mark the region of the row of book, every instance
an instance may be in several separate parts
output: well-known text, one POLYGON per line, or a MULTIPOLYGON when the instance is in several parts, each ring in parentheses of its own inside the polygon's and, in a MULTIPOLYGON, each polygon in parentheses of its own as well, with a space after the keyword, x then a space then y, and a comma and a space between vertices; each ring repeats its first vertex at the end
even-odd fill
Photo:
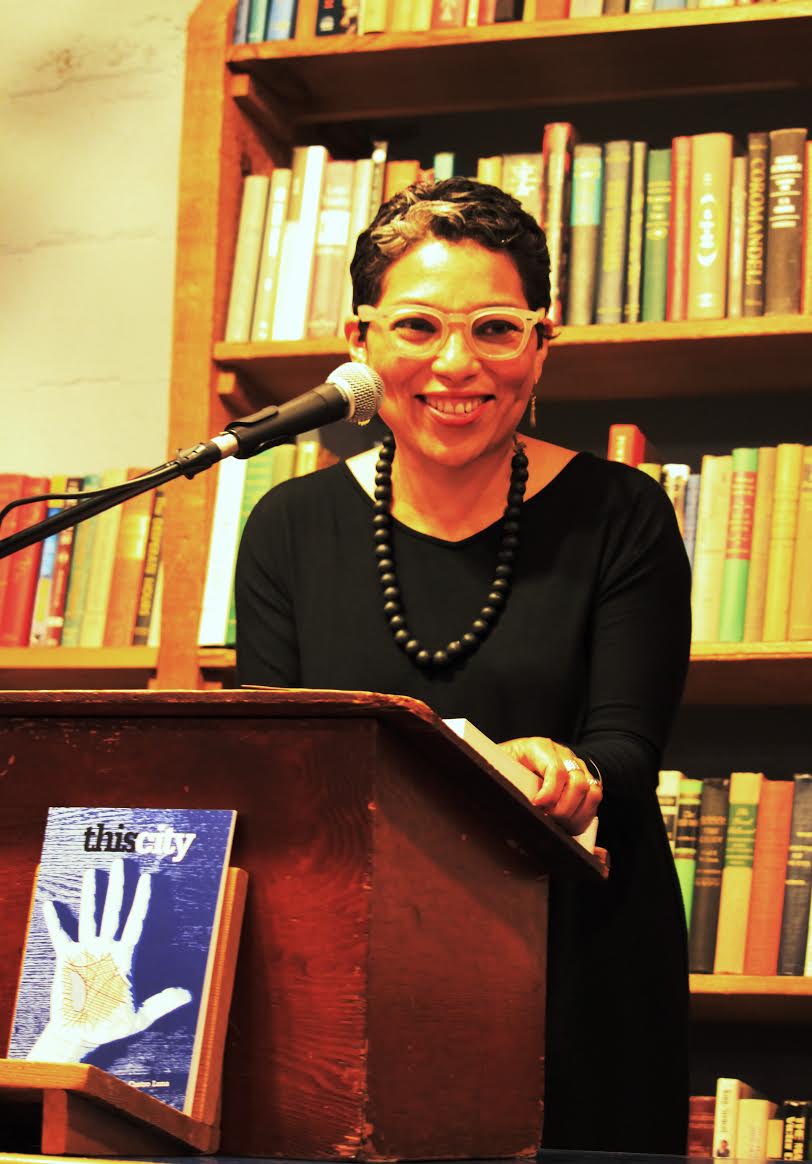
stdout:
POLYGON ((640 429, 631 423, 611 426, 607 456, 634 465, 661 481, 673 503, 692 566, 693 641, 698 642, 764 642, 807 641, 812 639, 812 449, 799 443, 737 448, 728 454, 703 456, 698 474, 686 463, 659 463, 640 429))
MULTIPOLYGON (((547 232, 551 263, 551 317, 571 325, 756 316, 767 314, 812 312, 812 161, 812 145, 804 128, 750 132, 745 153, 734 157, 734 137, 727 132, 675 137, 668 148, 651 149, 645 141, 616 140, 602 144, 578 142, 573 124, 561 121, 544 127, 541 152, 480 157, 476 177, 513 193, 547 232)), ((225 334, 227 342, 310 339, 340 334, 352 308, 348 268, 357 237, 383 201, 413 182, 452 176, 457 162, 453 151, 439 151, 425 170, 418 159, 389 160, 386 142, 376 142, 370 158, 335 161, 323 146, 296 147, 291 167, 245 178, 225 334)))
MULTIPOLYGON (((113 647, 158 644, 162 590, 161 547, 163 532, 164 495, 161 490, 151 490, 0 560, 0 647, 38 646, 113 647)), ((19 497, 38 497, 42 500, 12 509, 0 527, 0 535, 5 538, 74 504, 82 494, 120 484, 143 471, 112 469, 99 474, 45 477, 0 472, 0 510, 19 497), (70 498, 45 500, 47 494, 70 494, 70 498)))
POLYGON ((698 780, 676 770, 662 770, 656 790, 679 878, 689 935, 689 966, 693 973, 812 976, 812 928, 810 924, 810 903, 812 899, 812 774, 797 774, 790 780, 772 780, 757 772, 732 772, 730 776, 698 780))
POLYGON ((731 1077, 719 1077, 716 1082, 715 1094, 707 1096, 691 1096, 689 1103, 689 1125, 686 1155, 690 1157, 749 1160, 754 1161, 779 1160, 806 1161, 812 1148, 812 1099, 788 1099, 778 1103, 772 1102, 743 1080, 731 1077))
POLYGON ((242 531, 252 509, 264 494, 284 480, 310 472, 334 459, 321 445, 316 431, 300 435, 296 442, 276 446, 247 460, 229 458, 220 462, 217 468, 218 475, 198 635, 198 646, 233 646, 236 638, 236 621, 233 584, 237 552, 242 531))
MULTIPOLYGON (((357 35, 386 32, 417 32, 435 29, 473 27, 495 23, 587 17, 691 8, 722 7, 755 2, 760 0, 319 0, 314 31, 316 36, 357 35)), ((235 44, 251 44, 294 38, 296 29, 298 0, 238 0, 233 37, 235 44)))

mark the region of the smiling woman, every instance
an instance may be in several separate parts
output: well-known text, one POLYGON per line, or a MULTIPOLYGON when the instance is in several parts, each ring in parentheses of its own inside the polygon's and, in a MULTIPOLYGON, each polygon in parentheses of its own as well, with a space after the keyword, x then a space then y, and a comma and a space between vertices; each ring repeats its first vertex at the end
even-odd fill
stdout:
POLYGON ((656 797, 657 770, 685 677, 690 641, 689 570, 672 506, 659 486, 638 471, 535 438, 519 438, 515 429, 534 396, 549 351, 549 261, 544 233, 514 199, 495 188, 457 177, 432 186, 416 184, 386 203, 359 240, 352 266, 355 316, 345 325, 351 357, 374 368, 386 386, 381 415, 389 430, 380 449, 276 488, 259 503, 247 523, 237 564, 237 657, 240 682, 400 693, 422 699, 443 717, 467 717, 536 775, 535 803, 573 834, 599 814, 598 843, 611 852, 612 876, 602 886, 551 885, 543 1147, 681 1154, 686 1146, 688 1001, 685 929, 678 884, 656 797))

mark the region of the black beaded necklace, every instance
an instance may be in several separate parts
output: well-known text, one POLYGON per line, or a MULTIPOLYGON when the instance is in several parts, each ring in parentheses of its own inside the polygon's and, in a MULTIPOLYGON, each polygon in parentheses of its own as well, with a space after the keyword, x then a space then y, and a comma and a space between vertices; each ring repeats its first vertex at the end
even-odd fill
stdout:
POLYGON ((389 432, 383 439, 376 465, 373 527, 378 571, 384 599, 384 612, 396 643, 417 666, 423 669, 443 669, 473 654, 488 636, 498 620, 511 588, 515 558, 519 542, 519 519, 528 476, 528 461, 522 444, 515 435, 509 489, 502 524, 502 533, 495 571, 486 600, 467 632, 440 649, 432 650, 425 647, 408 629, 397 578, 392 540, 392 467, 395 451, 395 437, 389 432))

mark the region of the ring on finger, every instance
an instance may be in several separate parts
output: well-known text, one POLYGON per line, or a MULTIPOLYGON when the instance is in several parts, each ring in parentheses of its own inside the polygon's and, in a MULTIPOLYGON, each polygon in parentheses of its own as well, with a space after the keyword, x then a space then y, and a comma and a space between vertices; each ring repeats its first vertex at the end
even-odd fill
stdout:
POLYGON ((568 758, 563 761, 563 766, 568 772, 581 771, 581 767, 575 759, 568 758))

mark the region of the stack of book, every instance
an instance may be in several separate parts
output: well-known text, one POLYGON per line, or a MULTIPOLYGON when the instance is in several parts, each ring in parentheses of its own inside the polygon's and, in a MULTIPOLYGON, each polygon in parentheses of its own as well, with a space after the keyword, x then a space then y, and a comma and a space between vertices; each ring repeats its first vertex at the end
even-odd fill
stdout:
POLYGON ((690 1096, 687 1156, 761 1161, 768 1160, 807 1160, 811 1146, 810 1128, 812 1124, 812 1099, 790 1099, 777 1103, 769 1100, 744 1081, 733 1077, 720 1077, 716 1082, 715 1094, 707 1096, 690 1096))
POLYGON ((812 976, 812 927, 809 920, 812 897, 812 773, 797 774, 790 780, 772 780, 757 772, 733 772, 730 776, 698 780, 676 770, 660 771, 658 796, 681 887, 689 936, 689 964, 693 973, 812 976))
MULTIPOLYGON (((571 122, 554 122, 544 128, 540 151, 481 157, 475 177, 511 192, 546 230, 551 260, 551 318, 572 325, 715 319, 812 312, 811 144, 804 127, 750 133, 740 156, 731 133, 714 133, 675 137, 664 149, 625 139, 599 144, 581 143, 571 122)), ((425 166, 419 159, 388 160, 387 143, 379 142, 369 159, 333 160, 323 146, 296 147, 290 171, 279 167, 270 175, 250 175, 245 179, 225 339, 232 342, 309 339, 340 334, 352 308, 348 268, 358 234, 370 221, 380 203, 413 182, 453 176, 457 160, 452 150, 435 154, 425 166)))
POLYGON ((218 477, 198 635, 198 645, 205 647, 234 646, 236 638, 236 617, 234 595, 234 574, 241 533, 255 504, 272 488, 291 477, 303 475, 329 463, 334 458, 321 446, 318 431, 300 435, 296 443, 281 444, 247 460, 228 458, 217 464, 218 477))
POLYGON ((698 474, 688 464, 662 463, 637 425, 619 423, 610 427, 607 458, 634 465, 660 481, 673 502, 693 571, 692 600, 694 642, 796 642, 812 640, 812 586, 808 585, 812 567, 812 447, 793 442, 772 446, 734 448, 729 454, 703 456, 698 474))
MULTIPOLYGON (((162 585, 161 546, 163 531, 164 494, 161 490, 149 491, 0 561, 0 647, 30 646, 115 647, 158 644, 162 585)), ((0 474, 0 509, 16 498, 62 493, 75 495, 120 484, 143 471, 115 469, 82 476, 33 477, 20 474, 0 474)), ((70 500, 43 500, 11 510, 0 531, 4 538, 75 503, 70 500)))

